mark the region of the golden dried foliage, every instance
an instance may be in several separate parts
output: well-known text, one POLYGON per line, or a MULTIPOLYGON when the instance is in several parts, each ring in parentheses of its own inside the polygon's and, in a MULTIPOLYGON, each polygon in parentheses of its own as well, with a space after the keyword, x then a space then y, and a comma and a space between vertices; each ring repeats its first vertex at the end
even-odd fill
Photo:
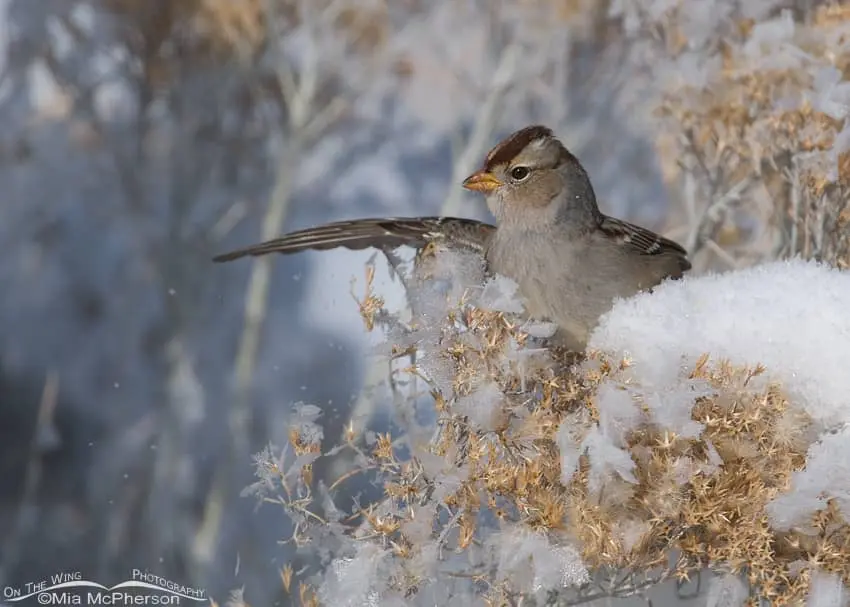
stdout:
POLYGON ((321 452, 321 444, 315 441, 306 439, 297 428, 291 428, 289 432, 289 441, 293 448, 296 455, 302 455, 311 453, 316 454, 321 452))
MULTIPOLYGON (((804 468, 806 452, 814 439, 811 420, 778 387, 763 380, 764 367, 742 368, 703 356, 683 379, 711 388, 693 404, 692 419, 705 428, 697 438, 678 436, 654 422, 638 396, 635 403, 646 416, 627 431, 624 445, 634 464, 634 479, 626 480, 615 474, 606 474, 601 487, 592 488, 593 463, 585 453, 569 483, 563 484, 557 435, 562 423, 572 424, 571 431, 579 440, 597 424, 599 386, 636 387, 629 362, 592 351, 578 366, 569 354, 555 350, 541 364, 505 365, 507 345, 528 339, 501 314, 468 308, 451 314, 451 326, 463 325, 462 332, 445 331, 442 354, 456 369, 455 394, 435 394, 446 429, 430 450, 451 460, 462 477, 439 505, 455 514, 454 551, 463 551, 487 533, 479 527, 478 513, 485 506, 495 518, 576 545, 590 570, 617 570, 641 574, 654 569, 682 579, 701 567, 744 575, 756 595, 783 605, 805 597, 813 569, 837 574, 850 584, 850 526, 833 502, 815 515, 806 531, 779 532, 771 528, 766 505, 789 487, 792 474, 804 468), (478 428, 453 410, 457 400, 483 381, 496 382, 506 396, 500 404, 502 421, 495 430, 478 428), (667 565, 672 553, 680 555, 674 566, 667 565)), ((379 435, 374 445, 373 460, 388 476, 385 505, 361 513, 367 530, 361 538, 379 541, 401 559, 414 558, 420 547, 405 529, 416 517, 412 504, 426 504, 433 488, 417 459, 396 460, 390 435, 379 435)), ((504 583, 492 581, 487 599, 493 601, 508 591, 504 583)), ((407 592, 416 587, 417 578, 409 574, 394 582, 407 592)))
POLYGON ((222 50, 234 49, 239 47, 258 48, 264 43, 267 35, 263 0, 242 0, 235 2, 224 0, 198 0, 193 17, 195 26, 202 39, 206 40, 210 47, 222 50))
POLYGON ((359 309, 360 315, 369 331, 373 330, 375 326, 377 316, 384 306, 384 299, 374 293, 374 286, 375 270, 374 265, 369 264, 366 268, 365 273, 365 291, 362 298, 358 298, 354 291, 354 283, 352 282, 350 294, 357 304, 359 309))
POLYGON ((235 2, 224 0, 183 0, 177 3, 166 0, 101 0, 102 6, 121 19, 128 26, 127 31, 152 54, 166 54, 165 49, 176 42, 181 53, 191 53, 196 59, 205 56, 210 60, 229 54, 238 48, 258 48, 265 40, 266 33, 264 0, 242 0, 235 2))
MULTIPOLYGON (((180 76, 181 66, 216 63, 234 58, 248 58, 263 50, 271 37, 278 34, 287 35, 297 28, 308 18, 313 18, 332 4, 331 0, 238 0, 179 0, 100 0, 101 7, 119 19, 119 31, 125 32, 126 43, 142 58, 147 81, 155 88, 169 86, 180 76), (279 20, 280 26, 270 27, 272 19, 279 20), (306 8, 311 16, 304 14, 306 8)), ((379 50, 387 39, 390 25, 385 5, 367 6, 354 1, 333 12, 337 15, 333 24, 339 38, 346 40, 353 53, 366 54, 379 50)))
MULTIPOLYGON (((817 69, 834 67, 845 80, 850 79, 850 49, 845 36, 850 17, 846 3, 817 6, 809 23, 796 23, 790 44, 800 49, 796 60, 775 63, 753 57, 758 27, 750 20, 743 21, 717 44, 723 67, 711 75, 711 81, 702 87, 675 82, 664 93, 658 112, 672 128, 659 141, 659 152, 664 159, 666 178, 681 181, 688 172, 705 185, 699 195, 717 199, 737 185, 749 180, 738 196, 751 213, 755 196, 772 201, 768 209, 758 211, 761 221, 770 227, 771 236, 761 242, 772 250, 749 255, 745 245, 750 235, 740 229, 734 213, 726 213, 701 236, 716 243, 725 230, 732 256, 749 263, 768 257, 797 255, 824 260, 840 267, 850 267, 850 235, 840 227, 841 217, 850 210, 847 152, 840 156, 831 150, 845 122, 813 108, 809 100, 817 69)), ((673 60, 686 50, 688 41, 678 24, 676 13, 681 7, 669 13, 662 27, 666 54, 673 60)))

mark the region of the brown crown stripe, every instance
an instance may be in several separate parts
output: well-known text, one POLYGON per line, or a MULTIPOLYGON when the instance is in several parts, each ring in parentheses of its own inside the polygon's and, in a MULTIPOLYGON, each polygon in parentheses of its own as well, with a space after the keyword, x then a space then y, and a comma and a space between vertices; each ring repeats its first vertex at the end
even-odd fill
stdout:
POLYGON ((488 171, 492 170, 495 166, 508 163, 532 142, 539 139, 553 136, 553 131, 547 127, 540 125, 534 125, 522 129, 516 132, 503 142, 492 149, 485 159, 484 170, 488 171))

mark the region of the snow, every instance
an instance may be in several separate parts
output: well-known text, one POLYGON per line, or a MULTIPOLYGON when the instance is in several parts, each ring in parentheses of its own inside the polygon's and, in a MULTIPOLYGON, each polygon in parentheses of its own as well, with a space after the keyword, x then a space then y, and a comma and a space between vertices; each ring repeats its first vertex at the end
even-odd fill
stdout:
POLYGON ((649 293, 618 301, 612 310, 601 319, 589 342, 590 348, 629 358, 632 372, 646 386, 654 386, 669 416, 675 408, 684 416, 683 405, 689 407, 693 399, 664 398, 664 387, 677 386, 681 370, 691 368, 703 353, 708 353, 713 361, 727 360, 736 365, 765 365, 767 378, 780 382, 788 397, 825 428, 850 420, 850 405, 847 400, 850 384, 846 366, 850 356, 850 274, 819 264, 796 259, 770 263, 734 272, 688 277, 679 281, 668 281, 649 293))
POLYGON ((578 444, 564 422, 558 436, 565 481, 575 472, 578 454, 592 447, 591 459, 594 469, 610 468, 629 481, 629 467, 621 448, 622 429, 634 423, 633 395, 639 394, 657 422, 669 429, 698 437, 700 426, 689 418, 696 397, 708 393, 708 387, 688 376, 688 371, 705 352, 714 363, 723 360, 742 366, 763 365, 766 369, 761 381, 777 381, 788 396, 792 407, 798 407, 812 418, 822 435, 809 449, 806 468, 794 474, 790 490, 769 504, 772 526, 783 530, 804 522, 810 514, 825 507, 827 499, 834 498, 845 517, 850 519, 850 373, 846 372, 850 353, 850 274, 818 263, 794 260, 774 262, 734 272, 691 277, 659 286, 655 291, 617 302, 590 337, 590 348, 630 360, 628 389, 602 385, 596 402, 600 412, 600 427, 578 444))
MULTIPOLYGON (((121 518, 111 478, 126 467, 160 462, 146 457, 149 442, 178 430, 187 435, 179 450, 197 473, 197 487, 220 460, 229 411, 233 353, 243 324, 244 282, 251 265, 212 266, 202 242, 220 209, 244 200, 249 218, 211 246, 218 250, 252 242, 278 166, 273 147, 286 139, 284 116, 263 119, 267 106, 243 122, 237 83, 255 68, 237 61, 175 81, 168 94, 175 104, 154 103, 148 140, 132 112, 136 98, 117 108, 122 85, 134 80, 134 62, 101 12, 89 4, 36 2, 1 0, 0 39, 12 44, 0 60, 10 70, 4 97, 8 144, 19 139, 30 157, 4 165, 5 214, 0 229, 10 252, 3 267, 4 366, 41 375, 43 369, 56 369, 70 408, 103 423, 112 439, 98 442, 91 466, 85 458, 74 464, 97 495, 98 511, 121 518), (174 287, 170 302, 189 312, 179 326, 171 327, 187 349, 168 399, 161 398, 165 377, 158 343, 169 323, 161 295, 174 287), (59 69, 70 79, 59 89, 47 81, 41 63, 45 44, 56 41, 67 10, 83 34, 70 56, 57 44, 59 69), (93 119, 105 130, 94 146, 80 150, 77 130, 93 119), (239 154, 225 153, 199 134, 211 125, 239 154), (138 142, 145 143, 145 162, 114 170, 115 161, 132 158, 138 142), (180 234, 177 252, 157 260, 165 235, 180 234), (84 92, 96 101, 65 107, 62 95, 84 92), (165 427, 175 405, 186 428, 165 427), (88 300, 101 312, 88 318, 77 304, 88 300), (143 188, 131 196, 124 190, 128 176, 143 188), (167 224, 185 206, 190 207, 186 222, 167 224), (173 271, 181 280, 156 283, 160 274, 173 271), (189 120, 181 119, 178 107, 196 108, 189 120), (29 78, 16 79, 17 69, 28 69, 29 78), (122 440, 126 430, 142 439, 122 440)), ((414 68, 406 78, 368 73, 339 39, 329 39, 326 24, 287 36, 286 50, 299 74, 317 48, 323 50, 320 67, 330 64, 335 91, 349 104, 344 128, 330 130, 300 156, 285 230, 351 216, 437 214, 464 135, 479 115, 500 50, 489 20, 459 19, 454 6, 429 3, 416 15, 393 9, 402 31, 389 24, 385 55, 375 73, 403 58, 414 68)), ((636 116, 657 102, 660 76, 676 72, 660 53, 650 76, 626 62, 609 62, 557 20, 544 37, 530 19, 503 22, 526 49, 519 73, 488 138, 533 120, 553 125, 586 163, 608 212, 625 215, 652 212, 654 222, 664 216, 664 187, 652 151, 656 132, 636 116), (653 93, 632 108, 637 92, 646 91, 648 79, 653 93), (607 74, 606 78, 574 78, 584 73, 607 74)), ((347 406, 324 403, 344 403, 359 386, 360 349, 370 339, 348 294, 352 275, 362 288, 363 265, 372 253, 339 251, 277 258, 251 397, 258 441, 285 440, 284 417, 307 441, 335 440, 347 406), (323 404, 322 431, 314 408, 289 409, 297 398, 323 404), (351 347, 348 354, 324 347, 331 340, 351 347), (300 283, 289 279, 293 271, 305 277, 300 283)), ((842 351, 830 353, 816 345, 760 359, 787 386, 796 386, 827 421, 838 418, 842 351)), ((672 377, 685 361, 665 356, 662 343, 634 373, 653 418, 683 434, 697 435, 701 428, 689 419, 689 407, 704 386, 672 377), (648 382, 649 374, 670 363, 672 374, 648 382)), ((598 399, 603 421, 595 435, 570 438, 564 425, 558 439, 576 461, 582 448, 598 444, 599 471, 629 475, 619 437, 633 420, 625 409, 633 392, 607 390, 598 399)), ((264 520, 236 509, 224 518, 222 550, 203 574, 217 585, 229 583, 230 555, 248 546, 261 562, 290 557, 291 545, 280 546, 264 520)), ((385 557, 365 551, 339 563, 332 597, 369 604, 372 589, 349 584, 376 571, 385 557)), ((610 11, 628 16, 633 31, 660 19, 679 4, 674 0, 613 1, 610 11)), ((712 40, 706 33, 723 27, 726 1, 707 2, 684 15, 685 28, 695 40, 712 40)), ((835 115, 846 111, 848 88, 827 71, 812 93, 821 108, 835 115)), ((682 57, 685 79, 711 84, 721 58, 693 49, 682 57)), ((416 334, 433 355, 424 361, 441 385, 451 387, 451 370, 436 355, 440 327, 424 327, 416 334)), ((757 56, 780 46, 779 59, 791 60, 781 20, 755 32, 757 56)), ((379 263, 375 289, 393 310, 405 295, 379 263)), ((487 385, 465 403, 478 427, 492 424, 487 385)), ((816 474, 837 455, 841 445, 826 438, 811 450, 816 474)), ((243 567, 248 584, 279 593, 279 582, 260 568, 243 567)), ((846 293, 824 307, 816 280, 801 289, 813 310, 840 308, 846 293)), ((743 16, 763 16, 781 2, 754 0, 734 5, 743 16)), ((456 489, 469 470, 441 473, 436 498, 456 489)), ((506 283, 496 280, 479 303, 497 309, 512 304, 499 298, 506 283)), ((795 500, 811 500, 818 478, 794 478, 795 500)), ((307 454, 285 463, 288 479, 317 455, 307 454)), ((534 556, 559 554, 544 538, 532 538, 534 556)), ((445 293, 457 293, 453 282, 433 300, 435 315, 446 309, 445 293)), ((850 128, 845 128, 833 151, 850 149, 850 128)), ((548 583, 556 577, 539 562, 535 576, 548 583)), ((38 552, 47 559, 60 552, 49 542, 38 552)), ((484 205, 477 198, 462 214, 473 214, 484 205)), ((157 529, 141 526, 155 545, 157 529)), ((803 325, 798 340, 816 334, 803 325)), ((729 347, 747 361, 752 352, 729 347)), ((161 512, 160 499, 150 498, 151 507, 161 512)))

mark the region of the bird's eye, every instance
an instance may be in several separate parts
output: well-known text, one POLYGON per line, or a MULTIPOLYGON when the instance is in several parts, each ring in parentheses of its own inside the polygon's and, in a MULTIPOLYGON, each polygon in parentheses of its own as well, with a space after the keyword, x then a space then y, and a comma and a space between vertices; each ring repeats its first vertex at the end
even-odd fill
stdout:
POLYGON ((513 179, 517 181, 521 181, 527 178, 530 173, 530 171, 527 167, 523 166, 517 166, 511 170, 510 174, 513 179))

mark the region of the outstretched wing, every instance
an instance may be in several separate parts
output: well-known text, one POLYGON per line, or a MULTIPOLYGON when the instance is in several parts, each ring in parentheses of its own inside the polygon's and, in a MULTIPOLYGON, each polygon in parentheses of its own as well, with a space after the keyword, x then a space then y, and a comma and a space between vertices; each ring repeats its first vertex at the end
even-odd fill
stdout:
POLYGON ((257 256, 272 253, 290 254, 308 250, 325 250, 340 247, 356 250, 372 247, 383 249, 392 249, 403 245, 420 248, 432 242, 442 242, 451 247, 483 252, 491 235, 495 230, 494 226, 470 219, 449 217, 420 217, 416 218, 375 218, 340 221, 293 232, 263 243, 230 252, 214 257, 214 262, 225 262, 248 256, 257 256))
POLYGON ((601 230, 625 245, 631 247, 644 255, 659 256, 669 256, 677 259, 680 271, 679 276, 691 268, 691 264, 687 258, 687 251, 679 244, 652 231, 630 223, 607 216, 603 216, 600 226, 601 230))

